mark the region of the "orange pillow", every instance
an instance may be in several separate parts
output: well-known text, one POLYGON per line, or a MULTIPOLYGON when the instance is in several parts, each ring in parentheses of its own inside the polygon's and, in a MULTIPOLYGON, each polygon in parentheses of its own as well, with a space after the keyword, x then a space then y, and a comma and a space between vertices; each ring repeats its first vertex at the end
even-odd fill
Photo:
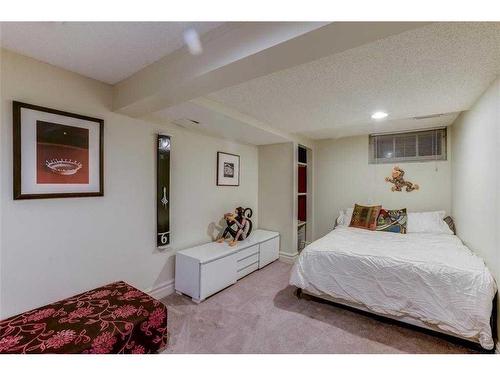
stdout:
POLYGON ((378 216, 381 209, 381 205, 375 206, 364 206, 356 204, 355 205, 350 223, 350 227, 360 228, 370 230, 376 230, 378 216))

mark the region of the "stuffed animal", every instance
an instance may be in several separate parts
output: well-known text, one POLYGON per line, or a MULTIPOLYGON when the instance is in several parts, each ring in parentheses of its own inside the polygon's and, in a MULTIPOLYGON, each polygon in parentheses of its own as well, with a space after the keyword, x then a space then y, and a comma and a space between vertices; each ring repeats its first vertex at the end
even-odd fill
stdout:
POLYGON ((419 185, 413 183, 405 180, 404 177, 405 172, 396 165, 392 170, 392 178, 386 177, 384 180, 391 183, 395 185, 390 189, 393 191, 402 191, 402 188, 405 187, 406 192, 410 192, 414 190, 419 190, 419 185))
POLYGON ((253 215, 252 209, 248 208, 237 207, 234 212, 224 214, 224 220, 226 221, 227 225, 221 236, 216 242, 223 243, 229 234, 232 238, 229 243, 230 246, 235 246, 237 242, 246 239, 250 234, 252 230, 252 222, 249 218, 253 215))

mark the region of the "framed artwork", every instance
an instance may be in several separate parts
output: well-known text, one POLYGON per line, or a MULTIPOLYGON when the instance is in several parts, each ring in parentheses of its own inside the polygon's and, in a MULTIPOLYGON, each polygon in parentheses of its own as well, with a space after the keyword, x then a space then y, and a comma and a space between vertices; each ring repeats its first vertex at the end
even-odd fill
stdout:
POLYGON ((163 247, 170 244, 170 212, 169 208, 170 192, 170 160, 171 140, 170 136, 159 134, 158 133, 156 150, 157 154, 157 199, 156 203, 157 211, 157 247, 163 247))
POLYGON ((223 152, 217 152, 217 186, 239 186, 240 172, 240 156, 223 152))
POLYGON ((104 120, 29 104, 13 101, 13 187, 14 199, 26 199, 103 196, 103 132, 104 120))

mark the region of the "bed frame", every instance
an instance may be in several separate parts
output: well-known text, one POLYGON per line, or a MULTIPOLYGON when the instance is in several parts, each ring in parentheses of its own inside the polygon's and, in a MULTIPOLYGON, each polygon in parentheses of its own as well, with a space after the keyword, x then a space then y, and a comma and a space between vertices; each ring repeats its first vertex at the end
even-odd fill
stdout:
MULTIPOLYGON (((355 310, 360 310, 364 312, 391 320, 400 322, 435 332, 446 336, 450 336, 467 342, 472 343, 482 351, 490 352, 494 352, 495 349, 489 350, 482 348, 477 340, 466 338, 441 329, 437 326, 417 319, 409 316, 399 316, 401 317, 376 312, 371 310, 366 306, 342 299, 333 297, 326 294, 317 294, 310 291, 297 288, 297 297, 300 299, 304 295, 330 302, 343 307, 345 306, 355 310)), ((492 314, 490 320, 493 338, 495 342, 497 341, 496 332, 497 301, 498 293, 494 296, 492 314)), ((453 220, 449 215, 444 220, 456 236, 455 224, 453 220)), ((334 228, 338 225, 336 219, 334 228)))

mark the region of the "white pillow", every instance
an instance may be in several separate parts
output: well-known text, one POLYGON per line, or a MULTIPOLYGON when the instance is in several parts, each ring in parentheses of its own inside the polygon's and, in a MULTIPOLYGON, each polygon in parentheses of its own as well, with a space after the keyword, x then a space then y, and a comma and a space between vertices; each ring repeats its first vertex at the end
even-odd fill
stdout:
POLYGON ((353 208, 347 208, 349 209, 341 210, 339 212, 339 216, 337 220, 337 225, 340 226, 349 226, 349 224, 350 224, 353 212, 353 208))
POLYGON ((412 212, 408 213, 407 233, 432 233, 453 234, 453 233, 444 220, 445 215, 445 211, 436 211, 432 212, 412 212))

